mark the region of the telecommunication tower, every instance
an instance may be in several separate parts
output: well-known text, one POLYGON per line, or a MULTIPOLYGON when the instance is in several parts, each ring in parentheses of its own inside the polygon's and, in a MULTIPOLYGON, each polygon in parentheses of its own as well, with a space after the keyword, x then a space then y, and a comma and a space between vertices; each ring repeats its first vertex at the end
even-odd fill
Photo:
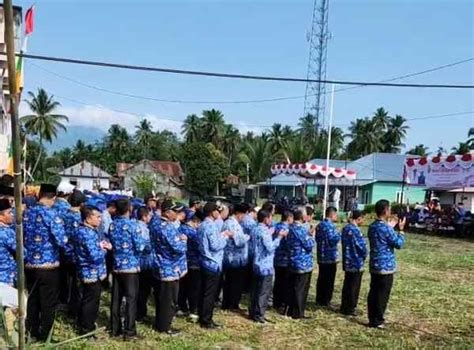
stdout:
MULTIPOLYGON (((327 53, 327 43, 329 38, 328 23, 328 12, 329 0, 314 0, 311 31, 308 35, 308 40, 310 44, 309 57, 307 73, 307 78, 320 81, 326 79, 327 53)), ((325 123, 325 109, 326 87, 324 83, 316 82, 308 82, 306 86, 304 106, 304 116, 311 114, 315 116, 318 127, 323 127, 325 123)))

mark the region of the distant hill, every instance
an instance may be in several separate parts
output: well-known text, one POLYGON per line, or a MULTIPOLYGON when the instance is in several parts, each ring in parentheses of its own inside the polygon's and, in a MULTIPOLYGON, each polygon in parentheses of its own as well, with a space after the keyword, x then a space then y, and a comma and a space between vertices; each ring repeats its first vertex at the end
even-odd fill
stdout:
POLYGON ((100 141, 105 134, 105 132, 97 128, 84 126, 69 126, 66 133, 63 132, 59 133, 57 138, 50 144, 46 143, 45 145, 48 151, 51 152, 59 150, 66 147, 73 147, 77 141, 77 140, 82 139, 86 143, 93 143, 96 141, 100 141))

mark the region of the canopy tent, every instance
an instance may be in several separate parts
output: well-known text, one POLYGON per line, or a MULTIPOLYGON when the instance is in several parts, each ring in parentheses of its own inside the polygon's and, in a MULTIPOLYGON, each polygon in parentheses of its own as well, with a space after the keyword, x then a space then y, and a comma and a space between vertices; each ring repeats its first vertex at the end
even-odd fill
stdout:
POLYGON ((272 165, 271 170, 272 175, 285 174, 296 174, 306 178, 321 178, 327 175, 331 178, 344 178, 350 180, 356 180, 356 172, 348 169, 335 167, 328 167, 308 162, 307 163, 297 164, 276 164, 272 165))
POLYGON ((305 178, 294 174, 290 175, 284 174, 280 174, 270 178, 263 182, 259 182, 258 185, 262 185, 283 186, 293 187, 296 186, 304 186, 308 180, 305 178))
POLYGON ((257 183, 259 187, 258 192, 259 199, 261 195, 268 198, 274 196, 278 198, 280 197, 287 196, 291 197, 300 196, 304 194, 304 190, 308 179, 295 174, 279 174, 270 178, 265 181, 257 183))
POLYGON ((405 180, 410 186, 425 185, 431 189, 454 189, 459 188, 474 187, 474 153, 470 153, 462 155, 450 155, 446 157, 429 157, 407 158, 405 165, 405 180))

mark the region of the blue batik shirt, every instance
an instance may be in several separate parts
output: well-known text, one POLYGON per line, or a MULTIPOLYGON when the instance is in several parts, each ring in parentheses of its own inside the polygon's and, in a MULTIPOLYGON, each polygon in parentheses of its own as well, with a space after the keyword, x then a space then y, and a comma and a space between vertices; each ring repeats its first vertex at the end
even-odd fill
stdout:
POLYGON ((101 241, 99 232, 95 229, 86 225, 81 224, 76 230, 73 236, 72 235, 76 266, 79 279, 84 283, 94 283, 105 279, 107 275, 105 258, 106 252, 100 246, 101 241))
POLYGON ((192 270, 200 269, 200 257, 199 246, 198 233, 197 229, 193 227, 187 223, 183 223, 179 229, 181 234, 187 235, 187 249, 186 254, 188 269, 194 269, 192 270))
POLYGON ((113 248, 113 258, 114 262, 113 267, 113 271, 117 273, 136 273, 140 271, 140 257, 145 247, 145 245, 140 235, 140 228, 136 222, 126 217, 117 217, 110 226, 109 234, 109 238, 113 248))
POLYGON ((227 240, 226 246, 224 250, 224 259, 223 263, 225 268, 237 268, 246 266, 248 262, 248 247, 247 243, 250 237, 244 233, 242 227, 234 216, 230 216, 225 222, 223 226, 222 231, 229 231, 233 233, 233 236, 227 240))
POLYGON ((219 231, 219 232, 223 231, 224 220, 220 217, 219 217, 214 221, 219 231))
POLYGON ((338 259, 338 242, 340 241, 341 237, 340 233, 338 232, 334 223, 328 219, 324 219, 318 226, 316 235, 317 251, 317 257, 318 263, 324 264, 331 263, 337 263, 338 259))
POLYGON ((342 248, 343 270, 347 272, 356 272, 364 270, 364 262, 366 258, 368 253, 365 240, 362 234, 360 229, 357 225, 353 224, 348 224, 343 228, 341 236, 342 248))
POLYGON ((248 247, 248 258, 251 263, 253 261, 254 249, 254 242, 253 238, 251 234, 253 229, 257 224, 257 222, 248 214, 244 216, 244 217, 240 223, 242 227, 245 234, 249 236, 248 247))
POLYGON ((17 276, 17 266, 15 258, 16 250, 16 238, 15 231, 8 226, 0 223, 0 283, 4 283, 12 286, 16 286, 17 276))
POLYGON ((312 254, 315 243, 314 238, 309 234, 309 230, 305 227, 303 223, 296 222, 290 226, 289 233, 286 239, 287 240, 287 244, 289 256, 289 262, 288 266, 290 270, 295 273, 305 273, 313 271, 313 256, 312 254))
POLYGON ((227 243, 227 238, 221 233, 213 220, 207 217, 202 223, 198 229, 199 248, 201 259, 201 268, 214 273, 218 273, 222 272, 224 249, 227 243))
POLYGON ((386 274, 391 274, 395 273, 397 268, 394 249, 401 249, 405 241, 404 235, 398 233, 390 226, 385 222, 381 220, 376 220, 369 226, 368 235, 370 246, 370 255, 369 264, 371 273, 386 274))
POLYGON ((148 226, 142 221, 138 220, 137 223, 139 227, 140 231, 140 235, 144 245, 144 249, 140 257, 140 270, 142 271, 149 270, 153 269, 154 265, 154 253, 152 250, 150 238, 150 232, 148 226))
POLYGON ((179 238, 181 234, 178 227, 176 227, 176 223, 163 219, 160 228, 151 235, 152 245, 158 264, 158 278, 163 281, 171 281, 178 280, 187 273, 187 267, 186 254, 187 246, 186 241, 179 238))
POLYGON ((64 248, 67 242, 67 237, 65 233, 63 220, 58 216, 56 211, 48 207, 41 203, 38 203, 27 211, 24 220, 24 227, 25 267, 30 268, 49 269, 58 267, 60 264, 59 257, 60 249, 64 248))
POLYGON ((256 275, 261 276, 269 276, 274 274, 274 254, 276 249, 280 243, 281 237, 277 236, 274 240, 268 226, 261 223, 254 227, 252 234, 255 240, 255 252, 253 266, 253 271, 256 275))
POLYGON ((71 238, 80 225, 82 221, 80 212, 70 209, 64 213, 62 217, 64 222, 65 232, 68 239, 68 243, 64 246, 64 256, 67 262, 74 262, 74 256, 75 256, 74 252, 73 241, 71 238))
POLYGON ((102 213, 101 218, 101 222, 98 231, 100 235, 101 239, 109 239, 109 233, 110 225, 111 225, 113 221, 111 216, 108 210, 104 210, 102 213))
POLYGON ((66 199, 62 198, 57 198, 51 208, 57 212, 60 217, 63 217, 71 208, 71 206, 66 199))
MULTIPOLYGON (((282 238, 280 243, 276 249, 275 253, 274 262, 274 267, 288 267, 289 261, 289 254, 287 242, 287 237, 282 238)), ((279 233, 282 231, 289 231, 289 224, 285 222, 281 222, 275 225, 275 230, 273 236, 274 238, 278 237, 279 233)))

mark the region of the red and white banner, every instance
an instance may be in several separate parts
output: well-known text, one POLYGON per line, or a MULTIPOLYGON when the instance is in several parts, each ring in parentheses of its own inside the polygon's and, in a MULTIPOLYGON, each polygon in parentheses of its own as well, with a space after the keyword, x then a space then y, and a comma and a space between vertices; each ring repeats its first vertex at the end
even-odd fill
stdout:
POLYGON ((351 180, 356 180, 356 173, 355 171, 342 168, 336 168, 323 166, 311 163, 289 164, 284 163, 282 164, 276 164, 272 165, 271 170, 272 175, 285 174, 295 174, 307 177, 319 177, 317 176, 325 177, 328 173, 329 177, 338 178, 345 178, 351 180))
POLYGON ((469 153, 464 155, 452 155, 444 157, 435 157, 407 158, 405 166, 407 171, 407 175, 410 185, 420 185, 432 188, 451 188, 474 187, 474 155, 469 153))

